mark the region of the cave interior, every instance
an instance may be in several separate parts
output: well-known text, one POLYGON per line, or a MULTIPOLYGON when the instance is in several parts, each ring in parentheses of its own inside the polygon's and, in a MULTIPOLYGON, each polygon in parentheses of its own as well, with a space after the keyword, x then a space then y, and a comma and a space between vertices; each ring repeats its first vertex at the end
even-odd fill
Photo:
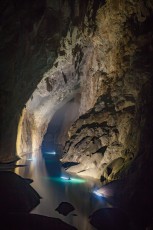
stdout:
MULTIPOLYGON (((22 205, 17 199, 3 202, 0 214, 3 220, 11 219, 16 229, 20 229, 23 219, 27 219, 29 224, 25 229, 31 225, 31 229, 35 229, 33 221, 39 223, 36 229, 43 229, 42 225, 55 227, 54 220, 36 216, 28 213, 39 203, 40 196, 31 188, 27 188, 23 178, 19 178, 14 172, 16 167, 24 167, 24 165, 17 165, 18 160, 29 154, 33 155, 37 151, 41 149, 42 153, 49 152, 56 152, 62 165, 68 165, 66 171, 82 178, 91 178, 97 180, 101 183, 100 194, 104 190, 113 191, 109 198, 113 205, 107 224, 113 215, 116 221, 116 229, 123 229, 124 218, 118 210, 120 209, 127 213, 130 219, 124 229, 153 230, 153 188, 152 184, 153 170, 153 115, 153 67, 152 63, 153 57, 153 2, 149 0, 131 1, 109 0, 86 0, 82 1, 56 0, 27 0, 19 1, 0 0, 1 17, 0 22, 0 106, 1 110, 0 117, 1 121, 0 138, 0 183, 6 188, 6 181, 11 181, 11 189, 7 188, 6 196, 11 196, 15 183, 19 182, 19 187, 26 191, 25 196, 18 195, 26 204, 22 211, 18 206, 22 205), (30 199, 31 204, 26 203, 27 197, 36 196, 30 199), (19 226, 15 225, 20 217, 19 226)), ((104 224, 103 219, 106 213, 102 210, 94 214, 102 218, 90 221, 98 229, 115 229, 104 224)), ((56 222, 60 229, 76 229, 59 221, 56 222)), ((5 194, 5 188, 0 194, 2 202, 5 194)))

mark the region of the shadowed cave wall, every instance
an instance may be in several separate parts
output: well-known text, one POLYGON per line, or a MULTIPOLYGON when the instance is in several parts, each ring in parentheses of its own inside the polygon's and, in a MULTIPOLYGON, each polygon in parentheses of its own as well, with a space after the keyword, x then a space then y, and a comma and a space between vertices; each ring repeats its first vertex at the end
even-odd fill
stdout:
POLYGON ((19 4, 15 1, 1 1, 1 19, 0 54, 1 68, 0 101, 1 111, 0 162, 8 162, 16 159, 16 156, 31 152, 41 147, 42 141, 49 124, 60 109, 78 95, 80 97, 74 123, 66 125, 60 134, 71 126, 67 134, 69 138, 63 140, 59 135, 56 140, 64 146, 62 162, 78 162, 77 166, 72 167, 67 170, 85 176, 90 176, 101 179, 105 183, 124 177, 128 177, 130 182, 125 188, 125 192, 129 193, 128 199, 135 200, 138 190, 142 191, 137 198, 143 193, 151 192, 152 165, 153 161, 152 156, 153 124, 152 120, 153 106, 153 97, 152 92, 153 88, 152 75, 153 69, 152 65, 153 55, 153 30, 152 26, 153 16, 153 4, 151 0, 143 1, 102 1, 98 0, 92 1, 48 1, 24 1, 19 4), (134 188, 137 183, 136 193, 131 192, 134 188))

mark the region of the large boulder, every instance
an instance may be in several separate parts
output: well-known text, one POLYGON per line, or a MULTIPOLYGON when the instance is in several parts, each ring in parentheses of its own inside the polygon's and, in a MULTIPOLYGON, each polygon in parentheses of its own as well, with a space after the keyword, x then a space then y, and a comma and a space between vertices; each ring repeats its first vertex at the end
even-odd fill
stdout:
POLYGON ((37 206, 40 202, 40 198, 41 198, 37 192, 29 185, 29 181, 23 178, 12 172, 8 171, 0 171, 0 183, 1 187, 0 192, 0 205, 1 203, 0 213, 1 213, 22 212, 27 213, 29 212, 37 206))
POLYGON ((66 223, 59 219, 55 218, 32 214, 15 213, 13 214, 0 215, 1 221, 0 223, 3 228, 4 229, 8 229, 19 230, 23 229, 24 230, 57 230, 63 229, 61 230, 76 230, 76 228, 66 223))

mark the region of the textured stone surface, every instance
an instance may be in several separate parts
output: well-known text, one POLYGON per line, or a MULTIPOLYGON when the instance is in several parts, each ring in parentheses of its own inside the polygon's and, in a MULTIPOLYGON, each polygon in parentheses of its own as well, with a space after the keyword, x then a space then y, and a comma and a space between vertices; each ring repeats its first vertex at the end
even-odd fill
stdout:
POLYGON ((81 165, 72 166, 67 170, 71 172, 76 172, 82 175, 93 176, 105 180, 110 181, 118 178, 121 172, 128 169, 131 162, 139 155, 142 144, 142 131, 147 122, 146 112, 147 106, 151 108, 151 103, 152 97, 149 93, 152 87, 151 71, 152 67, 151 60, 153 54, 150 41, 153 32, 151 28, 152 14, 152 5, 150 1, 144 2, 135 2, 127 1, 126 3, 117 1, 114 2, 110 1, 103 7, 98 10, 96 24, 96 28, 95 32, 91 38, 91 42, 94 46, 94 50, 90 59, 90 62, 86 62, 85 69, 88 70, 82 78, 82 89, 83 87, 80 109, 80 117, 72 126, 69 131, 69 139, 65 146, 65 153, 63 157, 63 161, 77 162, 81 165))

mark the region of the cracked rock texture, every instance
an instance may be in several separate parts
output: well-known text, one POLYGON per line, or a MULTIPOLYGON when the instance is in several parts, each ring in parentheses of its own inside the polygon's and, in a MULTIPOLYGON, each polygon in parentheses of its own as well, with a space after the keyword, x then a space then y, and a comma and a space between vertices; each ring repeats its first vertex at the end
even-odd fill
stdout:
POLYGON ((153 6, 151 1, 141 1, 137 2, 129 1, 124 2, 118 1, 107 1, 105 6, 99 8, 97 12, 96 21, 96 28, 90 40, 94 48, 89 61, 87 61, 84 67, 85 73, 81 78, 82 92, 80 107, 80 117, 74 123, 68 132, 69 138, 64 149, 64 155, 62 161, 77 162, 78 164, 69 168, 68 171, 77 173, 84 176, 91 176, 97 178, 101 178, 101 181, 110 181, 119 178, 122 173, 127 171, 132 161, 137 159, 142 150, 147 143, 143 139, 143 130, 147 125, 147 131, 150 132, 147 120, 149 115, 148 111, 152 111, 152 97, 151 93, 152 87, 152 64, 153 50, 152 45, 153 31, 151 26, 153 15, 153 6))

